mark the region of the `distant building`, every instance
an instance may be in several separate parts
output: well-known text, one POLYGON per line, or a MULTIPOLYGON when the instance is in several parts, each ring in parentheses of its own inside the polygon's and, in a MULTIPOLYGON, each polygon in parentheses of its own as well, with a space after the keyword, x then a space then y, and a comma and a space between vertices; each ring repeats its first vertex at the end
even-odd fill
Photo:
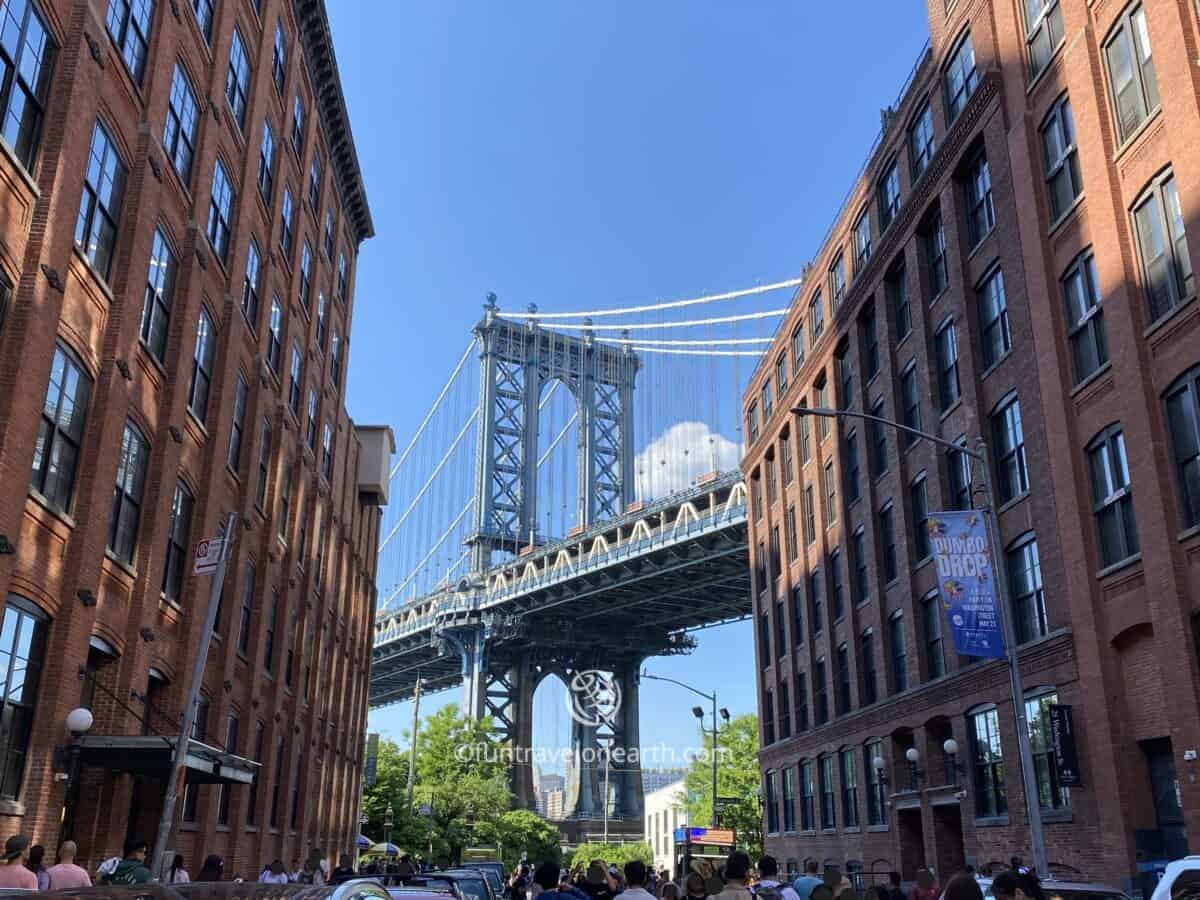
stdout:
MULTIPOLYGON (((664 868, 673 872, 674 850, 674 829, 687 825, 687 812, 682 798, 684 793, 683 772, 678 771, 675 780, 661 785, 655 790, 646 790, 644 804, 644 838, 654 852, 654 864, 656 869, 664 868)), ((665 774, 661 772, 650 772, 643 775, 644 784, 648 784, 647 779, 665 774)))
POLYGON ((565 789, 543 790, 539 811, 543 817, 549 820, 560 820, 564 819, 565 795, 565 789))
POLYGON ((539 777, 538 782, 538 790, 544 794, 549 792, 565 790, 565 776, 560 774, 544 774, 539 777))
POLYGON ((642 771, 643 794, 650 794, 670 784, 682 781, 686 775, 686 769, 664 769, 642 771))

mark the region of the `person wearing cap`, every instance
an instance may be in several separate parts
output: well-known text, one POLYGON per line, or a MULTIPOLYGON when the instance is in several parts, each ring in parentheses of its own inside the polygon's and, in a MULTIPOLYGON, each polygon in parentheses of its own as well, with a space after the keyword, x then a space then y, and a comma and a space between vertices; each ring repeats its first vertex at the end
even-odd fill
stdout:
POLYGON ((33 891, 38 891, 38 880, 36 875, 27 868, 30 840, 20 834, 9 837, 5 844, 5 863, 0 868, 0 888, 15 888, 33 891))

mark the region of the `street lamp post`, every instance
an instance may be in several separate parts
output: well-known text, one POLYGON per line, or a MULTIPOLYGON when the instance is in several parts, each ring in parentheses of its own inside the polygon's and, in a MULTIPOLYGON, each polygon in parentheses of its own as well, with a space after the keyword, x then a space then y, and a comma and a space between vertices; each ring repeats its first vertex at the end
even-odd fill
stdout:
POLYGON ((390 802, 385 810, 383 825, 384 833, 385 855, 389 855, 389 846, 391 842, 391 835, 394 822, 394 810, 390 802))
MULTIPOLYGON (((712 729, 711 734, 713 743, 711 757, 712 799, 711 814, 713 827, 717 826, 717 817, 718 801, 717 797, 718 761, 718 741, 719 737, 717 699, 716 690, 710 695, 690 685, 668 677, 653 675, 643 670, 640 677, 668 682, 684 688, 712 703, 712 729)), ((703 724, 704 711, 702 707, 696 706, 691 709, 694 716, 698 719, 702 733, 707 733, 703 724)), ((720 713, 725 723, 729 722, 730 714, 726 708, 721 708, 720 713)))
POLYGON ((1000 539, 987 456, 987 446, 982 436, 978 438, 975 450, 886 418, 847 410, 795 407, 790 411, 800 417, 811 416, 830 418, 853 418, 876 423, 963 454, 979 463, 982 472, 985 506, 985 516, 993 565, 998 577, 998 613, 1004 637, 1025 799, 1035 870, 1044 878, 1048 872, 1040 805, 1033 762, 1014 627, 1008 607, 1010 596, 1006 566, 1002 564, 1000 539))

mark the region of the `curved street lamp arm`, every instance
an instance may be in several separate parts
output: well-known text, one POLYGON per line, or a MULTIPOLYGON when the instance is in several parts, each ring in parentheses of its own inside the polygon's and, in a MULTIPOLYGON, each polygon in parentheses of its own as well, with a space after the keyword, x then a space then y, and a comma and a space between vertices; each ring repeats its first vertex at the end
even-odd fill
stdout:
POLYGON ((829 418, 854 418, 882 424, 894 429, 908 433, 946 448, 958 451, 982 463, 986 462, 983 454, 967 447, 889 419, 869 414, 845 410, 821 408, 793 407, 790 411, 799 416, 813 416, 829 418))

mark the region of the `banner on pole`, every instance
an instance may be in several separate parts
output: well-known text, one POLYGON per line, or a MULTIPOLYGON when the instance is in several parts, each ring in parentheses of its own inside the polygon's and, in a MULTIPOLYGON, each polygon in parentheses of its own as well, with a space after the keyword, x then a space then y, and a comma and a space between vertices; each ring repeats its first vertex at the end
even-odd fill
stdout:
POLYGON ((364 786, 368 788, 374 787, 376 782, 380 734, 372 733, 368 735, 363 778, 364 786))
POLYGON ((1006 654, 998 607, 998 582, 991 557, 986 525, 979 510, 930 513, 926 523, 936 565, 940 596, 956 649, 960 654, 977 657, 1004 658, 1006 654))
POLYGON ((1073 709, 1071 705, 1048 704, 1047 708, 1050 730, 1050 735, 1058 777, 1058 783, 1064 787, 1076 787, 1082 785, 1078 762, 1075 734, 1073 724, 1073 709))

